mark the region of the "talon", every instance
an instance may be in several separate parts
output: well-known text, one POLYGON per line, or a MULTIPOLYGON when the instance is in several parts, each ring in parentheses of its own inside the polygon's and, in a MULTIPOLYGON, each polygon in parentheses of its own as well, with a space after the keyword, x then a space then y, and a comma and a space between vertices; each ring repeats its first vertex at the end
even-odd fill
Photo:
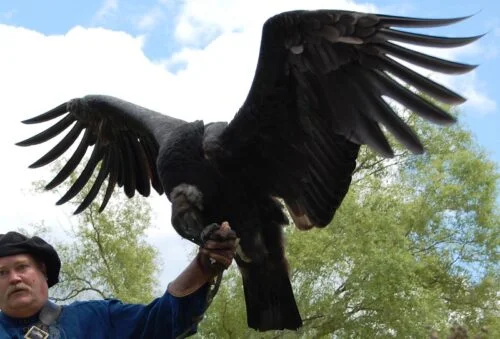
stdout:
POLYGON ((211 234, 219 229, 219 225, 215 223, 212 223, 204 228, 202 231, 200 235, 202 242, 205 242, 211 235, 211 234))

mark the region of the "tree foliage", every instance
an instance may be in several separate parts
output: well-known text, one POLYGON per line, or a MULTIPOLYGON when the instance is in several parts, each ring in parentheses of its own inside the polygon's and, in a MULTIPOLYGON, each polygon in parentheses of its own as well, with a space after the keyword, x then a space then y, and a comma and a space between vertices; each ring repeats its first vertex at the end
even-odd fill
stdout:
POLYGON ((500 337, 500 217, 498 207, 498 170, 476 144, 470 132, 460 125, 444 128, 435 127, 414 118, 408 118, 408 122, 422 138, 428 152, 422 156, 413 156, 394 143, 397 156, 386 161, 363 147, 351 188, 330 226, 303 233, 291 227, 286 227, 287 251, 295 294, 304 322, 303 328, 296 333, 292 332, 257 333, 247 328, 244 302, 240 279, 235 269, 227 274, 219 293, 201 325, 199 337, 236 338, 244 336, 248 338, 300 337, 309 338, 423 338, 427 337, 446 338, 453 326, 455 335, 465 328, 472 334, 500 337))
MULTIPOLYGON (((145 231, 150 226, 151 208, 145 199, 141 197, 127 198, 120 191, 115 191, 106 208, 103 212, 99 213, 99 203, 102 199, 104 192, 102 191, 89 207, 79 214, 70 218, 69 223, 73 224, 68 234, 72 241, 68 242, 56 241, 55 246, 61 258, 62 264, 60 283, 51 289, 51 299, 67 302, 77 299, 102 298, 116 298, 128 303, 146 303, 151 301, 156 293, 157 279, 159 267, 158 251, 145 241, 145 231)), ((83 200, 89 188, 85 187, 71 202, 76 206, 83 200)), ((66 191, 76 180, 76 175, 74 175, 58 189, 58 193, 66 191)), ((39 190, 44 185, 37 183, 39 190)))

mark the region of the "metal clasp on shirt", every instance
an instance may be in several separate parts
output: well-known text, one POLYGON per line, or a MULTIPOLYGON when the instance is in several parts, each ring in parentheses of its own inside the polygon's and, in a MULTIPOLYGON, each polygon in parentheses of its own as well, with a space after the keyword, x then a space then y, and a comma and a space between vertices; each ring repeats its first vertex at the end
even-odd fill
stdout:
POLYGON ((49 337, 49 333, 43 330, 36 326, 32 326, 29 330, 25 335, 24 338, 27 339, 46 339, 49 337))

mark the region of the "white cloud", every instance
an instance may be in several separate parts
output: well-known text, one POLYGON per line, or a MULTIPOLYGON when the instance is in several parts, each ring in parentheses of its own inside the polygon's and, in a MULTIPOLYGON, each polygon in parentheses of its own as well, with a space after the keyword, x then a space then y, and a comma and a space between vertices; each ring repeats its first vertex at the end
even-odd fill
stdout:
POLYGON ((377 8, 373 5, 367 4, 360 5, 348 0, 319 0, 313 1, 291 0, 276 0, 272 1, 262 0, 249 1, 241 0, 186 0, 179 21, 176 32, 176 36, 181 42, 192 43, 205 36, 206 32, 220 31, 222 34, 231 32, 244 30, 250 27, 261 27, 265 20, 271 16, 284 11, 300 9, 319 9, 323 8, 342 9, 348 9, 358 11, 368 11, 375 12, 377 8))
POLYGON ((463 93, 464 97, 467 98, 467 102, 462 107, 464 111, 474 114, 475 113, 485 114, 494 112, 497 108, 497 104, 495 100, 491 98, 486 95, 484 90, 486 86, 477 78, 477 72, 472 72, 469 74, 461 77, 461 81, 453 81, 452 85, 456 87, 459 92, 463 93))
MULTIPOLYGON (((485 114, 494 112, 497 108, 497 104, 495 99, 487 95, 486 86, 477 76, 477 71, 472 71, 464 75, 456 76, 436 75, 436 79, 441 83, 446 86, 453 89, 464 96, 468 100, 459 108, 466 112, 472 114, 485 114)), ((471 56, 489 55, 487 50, 478 43, 473 44, 454 51, 450 50, 444 54, 448 54, 447 56, 442 54, 440 56, 452 60, 460 60, 464 57, 471 56)))
POLYGON ((467 99, 465 103, 459 106, 459 109, 470 114, 486 114, 494 112, 496 110, 497 106, 496 100, 486 94, 486 85, 477 78, 477 74, 474 70, 469 73, 457 76, 450 76, 433 73, 429 75, 437 82, 457 92, 467 99))
POLYGON ((17 11, 18 10, 12 9, 5 12, 0 13, 0 19, 8 20, 12 19, 17 12, 17 11))
POLYGON ((380 7, 378 13, 390 13, 391 15, 412 16, 412 15, 418 7, 417 3, 414 2, 410 0, 411 1, 400 1, 396 3, 387 4, 380 7))
POLYGON ((157 26, 158 24, 164 16, 164 14, 161 8, 159 7, 155 7, 151 9, 146 13, 139 18, 136 24, 137 27, 142 30, 150 30, 157 26))
POLYGON ((94 16, 94 20, 97 21, 105 20, 104 19, 118 10, 119 0, 103 0, 103 2, 94 16))

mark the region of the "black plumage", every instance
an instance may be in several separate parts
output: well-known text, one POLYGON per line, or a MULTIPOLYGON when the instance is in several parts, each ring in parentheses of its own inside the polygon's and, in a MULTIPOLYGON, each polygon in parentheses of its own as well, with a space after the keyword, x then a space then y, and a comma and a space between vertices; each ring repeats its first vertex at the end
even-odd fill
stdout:
POLYGON ((283 200, 300 230, 329 225, 348 190, 360 145, 364 143, 385 157, 392 157, 393 152, 382 130, 382 126, 413 153, 421 153, 424 149, 417 136, 381 97, 389 97, 424 118, 438 124, 454 123, 454 118, 437 106, 413 92, 412 87, 443 103, 461 104, 464 98, 401 64, 398 59, 440 73, 459 74, 472 70, 475 66, 439 59, 396 44, 417 45, 446 48, 462 46, 477 40, 480 36, 461 38, 435 37, 398 30, 393 27, 425 28, 452 24, 466 18, 442 19, 421 19, 331 10, 285 12, 271 18, 264 24, 259 58, 252 86, 244 103, 230 123, 184 122, 110 96, 92 95, 70 101, 24 123, 38 123, 62 117, 56 124, 37 135, 19 143, 22 147, 42 143, 68 129, 67 135, 50 151, 30 167, 46 165, 60 156, 84 133, 80 143, 62 170, 46 187, 53 188, 65 180, 77 167, 89 147, 93 146, 92 153, 81 175, 57 204, 66 203, 83 188, 100 163, 99 172, 92 188, 75 213, 88 207, 107 178, 107 190, 101 209, 105 207, 116 185, 122 187, 129 198, 136 193, 149 196, 151 186, 160 194, 165 193, 172 203, 172 225, 181 236, 199 244, 201 230, 210 223, 228 220, 241 239, 237 260, 243 279, 249 326, 258 330, 281 329, 297 329, 302 323, 291 288, 283 246, 281 228, 287 221, 277 197, 283 200))

